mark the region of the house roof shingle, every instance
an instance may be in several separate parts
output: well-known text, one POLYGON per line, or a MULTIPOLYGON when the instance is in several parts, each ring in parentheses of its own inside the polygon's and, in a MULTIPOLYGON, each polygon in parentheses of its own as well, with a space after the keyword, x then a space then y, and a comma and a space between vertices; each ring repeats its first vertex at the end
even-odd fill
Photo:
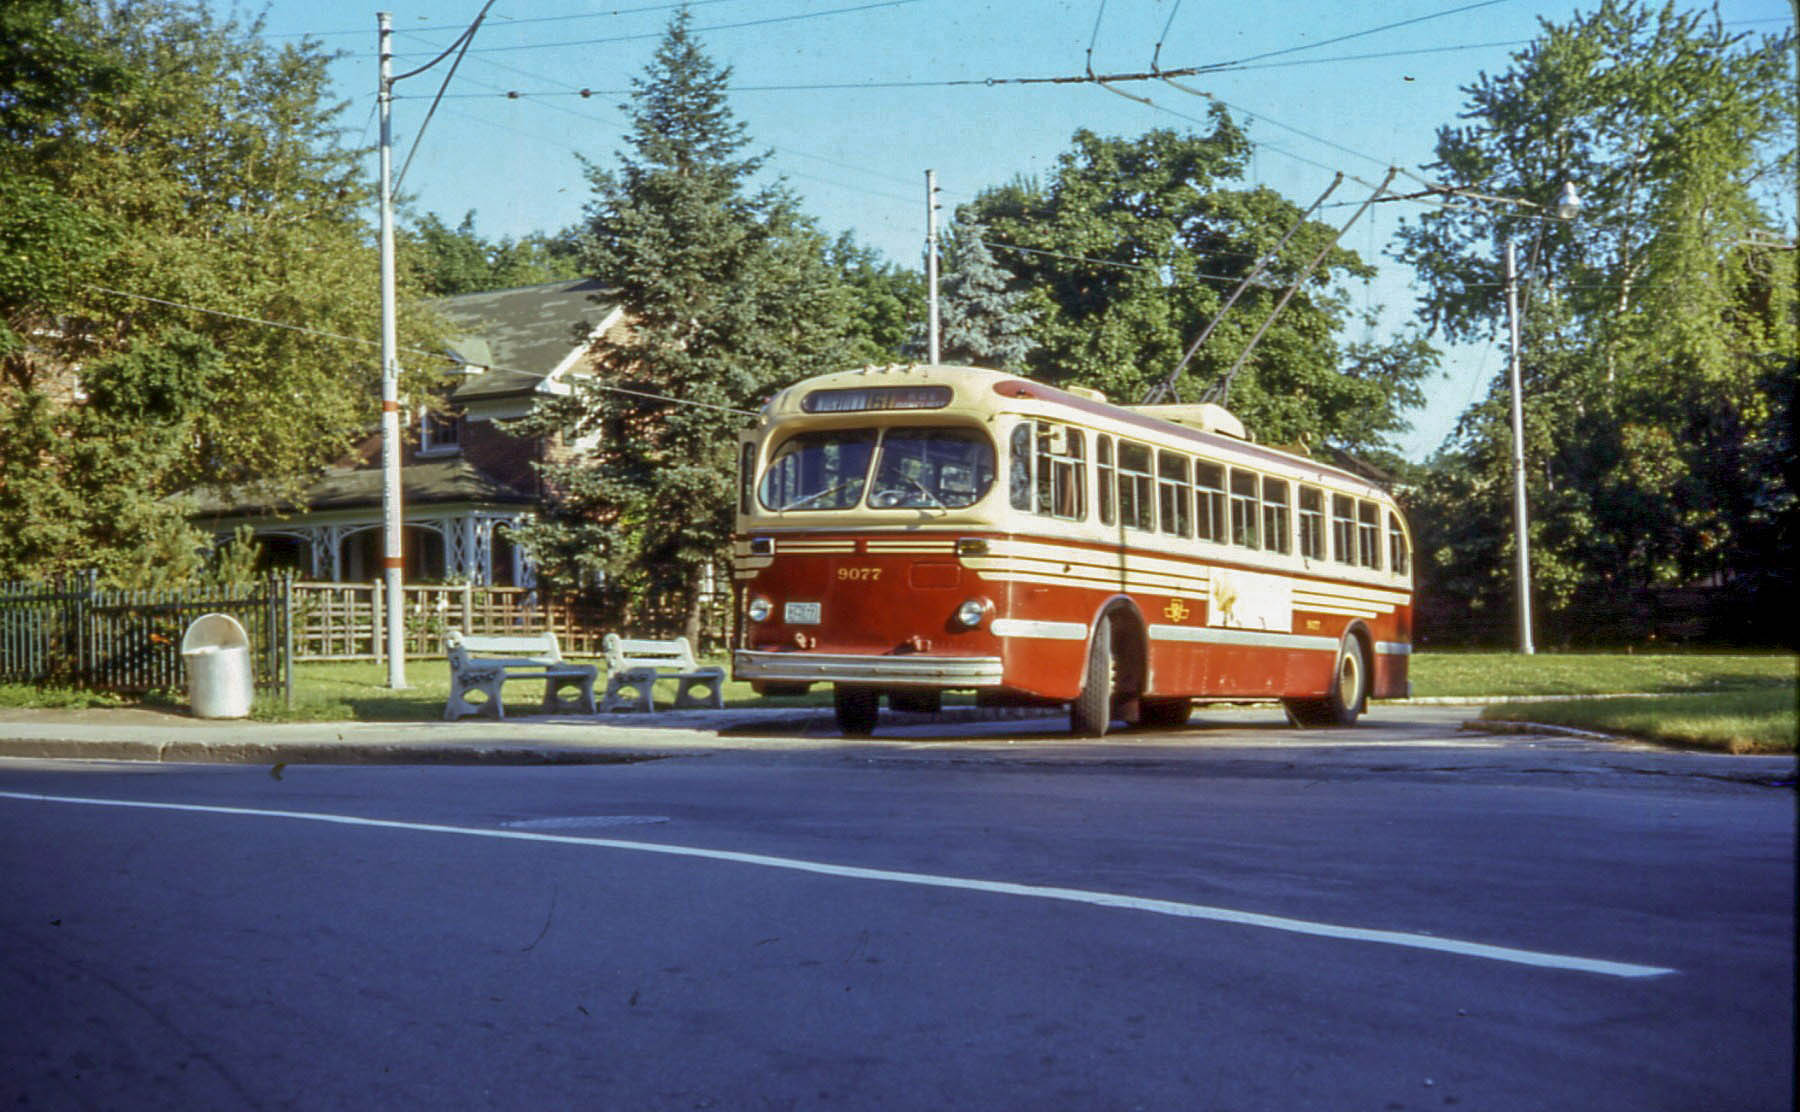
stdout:
POLYGON ((532 392, 617 308, 610 289, 599 280, 584 278, 518 288, 462 295, 437 302, 434 306, 459 334, 450 345, 451 353, 469 365, 484 368, 451 393, 455 401, 532 392))

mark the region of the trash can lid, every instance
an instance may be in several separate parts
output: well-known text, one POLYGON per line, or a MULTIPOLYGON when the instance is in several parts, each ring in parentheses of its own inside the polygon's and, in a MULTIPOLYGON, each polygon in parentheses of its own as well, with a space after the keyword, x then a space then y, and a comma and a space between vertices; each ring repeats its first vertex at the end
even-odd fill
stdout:
POLYGON ((201 616, 192 622, 184 635, 181 646, 181 653, 200 652, 222 648, 239 647, 249 648, 249 639, 242 625, 232 616, 220 612, 201 616))

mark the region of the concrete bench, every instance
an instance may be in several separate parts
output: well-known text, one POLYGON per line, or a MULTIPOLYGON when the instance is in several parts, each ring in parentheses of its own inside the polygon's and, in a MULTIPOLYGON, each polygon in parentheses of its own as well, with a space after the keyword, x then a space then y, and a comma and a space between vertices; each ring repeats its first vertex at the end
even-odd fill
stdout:
POLYGON ((574 711, 596 714, 595 697, 596 665, 566 662, 561 655, 555 634, 548 632, 524 635, 468 635, 453 629, 445 635, 444 642, 452 680, 444 716, 448 720, 489 710, 498 718, 505 718, 500 688, 507 679, 545 679, 543 712, 574 711), (486 695, 485 703, 471 703, 465 695, 478 691, 486 695), (572 686, 577 692, 566 700, 560 692, 572 686))
POLYGON ((699 667, 686 637, 665 641, 621 638, 616 634, 607 634, 603 640, 603 648, 609 673, 602 709, 654 711, 653 688, 658 679, 674 680, 677 685, 675 708, 723 707, 722 685, 725 677, 724 669, 716 666, 699 667))

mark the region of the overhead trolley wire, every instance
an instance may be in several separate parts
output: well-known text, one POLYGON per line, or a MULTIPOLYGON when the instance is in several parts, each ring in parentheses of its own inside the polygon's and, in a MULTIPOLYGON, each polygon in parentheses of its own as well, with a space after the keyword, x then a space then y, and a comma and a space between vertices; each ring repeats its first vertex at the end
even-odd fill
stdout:
MULTIPOLYGON (((877 2, 813 12, 697 27, 691 30, 696 33, 738 29, 801 21, 829 16, 917 4, 921 0, 877 0, 877 2)), ((485 47, 471 52, 479 55, 534 50, 601 45, 622 42, 662 38, 666 31, 655 31, 591 39, 485 47)))

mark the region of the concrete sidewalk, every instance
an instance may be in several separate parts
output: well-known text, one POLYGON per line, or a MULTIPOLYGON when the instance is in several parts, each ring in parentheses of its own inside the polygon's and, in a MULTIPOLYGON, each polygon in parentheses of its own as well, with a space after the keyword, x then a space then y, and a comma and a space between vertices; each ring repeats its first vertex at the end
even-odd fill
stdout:
MULTIPOLYGON (((520 715, 506 719, 466 718, 458 721, 278 723, 194 718, 184 712, 137 708, 44 709, 0 708, 0 757, 55 759, 71 758, 210 763, 455 763, 611 763, 734 749, 812 748, 842 743, 830 707, 659 711, 654 714, 520 715)), ((918 724, 981 723, 1022 718, 1015 712, 956 707, 937 715, 882 713, 883 730, 918 724)))

